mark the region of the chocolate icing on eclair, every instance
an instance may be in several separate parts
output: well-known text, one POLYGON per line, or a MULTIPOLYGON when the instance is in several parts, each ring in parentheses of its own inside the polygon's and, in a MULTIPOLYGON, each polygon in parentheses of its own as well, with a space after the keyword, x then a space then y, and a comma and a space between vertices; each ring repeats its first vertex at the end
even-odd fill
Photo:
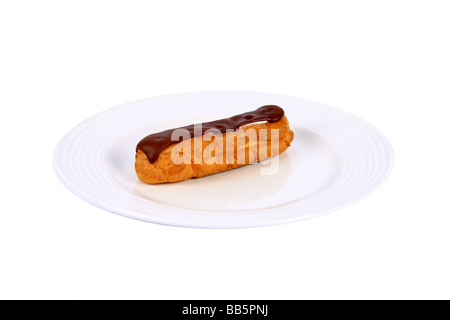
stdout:
POLYGON ((183 137, 180 137, 177 142, 172 140, 172 131, 179 129, 184 129, 188 131, 191 137, 191 138, 202 135, 208 130, 213 129, 218 130, 222 133, 224 133, 228 130, 236 130, 242 126, 256 122, 266 121, 271 123, 279 121, 284 115, 284 111, 281 107, 274 105, 265 105, 253 111, 244 113, 227 118, 203 123, 201 133, 194 130, 194 124, 182 127, 166 130, 161 132, 148 135, 139 142, 136 148, 136 151, 140 149, 147 156, 148 160, 152 163, 156 161, 161 151, 165 148, 172 144, 183 141, 183 137))

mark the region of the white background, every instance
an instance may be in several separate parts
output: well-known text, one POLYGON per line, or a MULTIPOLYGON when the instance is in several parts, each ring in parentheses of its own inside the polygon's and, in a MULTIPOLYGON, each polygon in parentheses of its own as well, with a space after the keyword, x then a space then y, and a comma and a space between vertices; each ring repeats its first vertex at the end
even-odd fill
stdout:
POLYGON ((0 85, 1 125, 0 298, 89 299, 450 299, 449 117, 450 101, 450 6, 448 1, 196 1, 44 1, 3 1, 0 5, 0 85), (157 95, 201 90, 247 90, 286 94, 323 102, 351 112, 372 123, 388 137, 395 151, 396 161, 393 173, 383 186, 364 200, 337 212, 311 220, 281 226, 238 230, 205 230, 160 226, 128 219, 99 209, 79 199, 61 185, 52 170, 52 154, 59 139, 75 125, 92 115, 117 105, 157 95))

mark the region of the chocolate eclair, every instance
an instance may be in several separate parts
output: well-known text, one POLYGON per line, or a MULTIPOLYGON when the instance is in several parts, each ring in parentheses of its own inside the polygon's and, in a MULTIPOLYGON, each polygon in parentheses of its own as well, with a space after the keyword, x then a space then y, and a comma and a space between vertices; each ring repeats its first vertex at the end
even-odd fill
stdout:
POLYGON ((289 147, 294 135, 289 127, 289 123, 282 108, 274 105, 265 105, 256 110, 209 122, 199 123, 151 134, 143 138, 136 146, 135 167, 139 179, 144 183, 154 184, 179 181, 206 176, 268 159, 281 154, 289 147))

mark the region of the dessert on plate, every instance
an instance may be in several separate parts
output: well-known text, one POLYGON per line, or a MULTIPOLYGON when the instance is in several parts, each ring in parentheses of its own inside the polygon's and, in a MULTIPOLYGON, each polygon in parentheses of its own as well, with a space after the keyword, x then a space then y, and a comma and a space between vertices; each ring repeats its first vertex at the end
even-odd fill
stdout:
POLYGON ((291 144, 294 134, 289 127, 289 122, 282 108, 274 105, 265 105, 255 110, 233 116, 228 118, 171 129, 145 136, 136 146, 135 167, 138 178, 143 182, 150 184, 155 184, 180 181, 210 175, 272 158, 284 152, 291 144))

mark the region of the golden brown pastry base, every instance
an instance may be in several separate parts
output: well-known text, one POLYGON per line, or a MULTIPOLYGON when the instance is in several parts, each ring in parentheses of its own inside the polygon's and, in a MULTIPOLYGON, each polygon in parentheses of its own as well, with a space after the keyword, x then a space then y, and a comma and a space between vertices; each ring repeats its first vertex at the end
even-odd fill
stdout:
MULTIPOLYGON (((146 155, 139 149, 136 154, 135 168, 139 179, 144 183, 155 184, 180 181, 209 175, 265 160, 282 153, 289 147, 295 134, 290 130, 288 119, 284 116, 280 121, 273 123, 269 123, 251 124, 243 127, 234 133, 235 136, 243 135, 247 130, 251 129, 255 130, 258 134, 260 129, 267 129, 267 143, 260 143, 261 137, 256 140, 247 139, 245 145, 240 148, 245 148, 245 161, 239 161, 245 163, 237 163, 237 155, 243 150, 238 150, 238 144, 235 140, 234 151, 226 153, 226 144, 224 143, 227 139, 237 139, 229 134, 222 134, 223 140, 217 139, 217 142, 213 137, 212 141, 204 141, 203 136, 185 140, 179 143, 173 144, 167 147, 159 154, 158 158, 154 163, 150 163, 146 155), (216 155, 214 151, 210 152, 215 159, 222 157, 222 164, 217 163, 212 159, 203 158, 201 163, 195 164, 194 157, 199 154, 199 150, 195 150, 194 146, 202 146, 201 155, 203 155, 205 150, 211 143, 220 143, 219 149, 223 152, 216 155), (190 163, 185 163, 175 164, 172 160, 172 150, 175 146, 189 148, 189 143, 191 148, 191 159, 190 163), (271 129, 279 129, 279 148, 274 147, 272 153, 271 138, 271 129), (197 145, 193 140, 198 138, 197 145), (263 149, 265 145, 268 149, 263 149)), ((215 146, 210 146, 211 150, 215 146)))

